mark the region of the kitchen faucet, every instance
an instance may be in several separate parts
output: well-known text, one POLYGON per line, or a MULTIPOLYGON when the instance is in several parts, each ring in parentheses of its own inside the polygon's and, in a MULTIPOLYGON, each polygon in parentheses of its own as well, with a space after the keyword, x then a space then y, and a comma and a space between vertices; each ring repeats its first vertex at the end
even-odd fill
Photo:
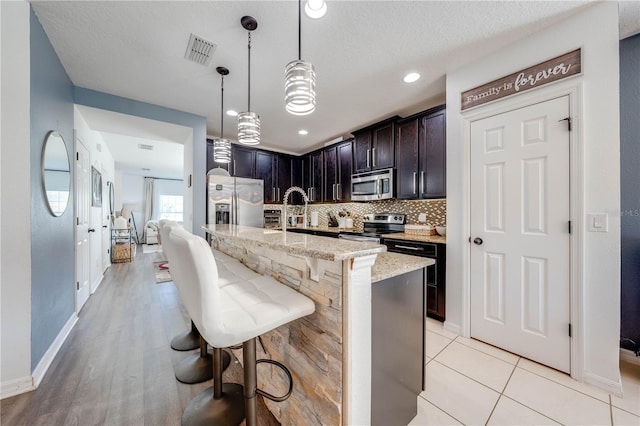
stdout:
POLYGON ((305 203, 304 214, 304 220, 303 227, 307 229, 307 206, 309 199, 307 195, 303 189, 297 186, 293 186, 286 190, 283 197, 283 210, 282 215, 283 215, 281 223, 283 224, 282 227, 283 232, 286 232, 287 223, 286 219, 287 217, 286 213, 288 196, 289 196, 291 192, 298 192, 302 194, 305 203))

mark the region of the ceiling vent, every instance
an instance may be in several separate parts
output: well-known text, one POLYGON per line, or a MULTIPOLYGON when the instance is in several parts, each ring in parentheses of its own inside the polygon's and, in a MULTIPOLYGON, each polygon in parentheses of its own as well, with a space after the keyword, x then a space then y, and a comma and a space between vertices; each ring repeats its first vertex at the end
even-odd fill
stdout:
POLYGON ((138 144, 138 148, 142 150, 147 150, 151 151, 155 148, 154 147, 153 145, 142 144, 138 144))
POLYGON ((217 46, 212 42, 206 40, 192 33, 185 53, 185 59, 192 61, 205 66, 209 65, 212 59, 214 53, 217 46))

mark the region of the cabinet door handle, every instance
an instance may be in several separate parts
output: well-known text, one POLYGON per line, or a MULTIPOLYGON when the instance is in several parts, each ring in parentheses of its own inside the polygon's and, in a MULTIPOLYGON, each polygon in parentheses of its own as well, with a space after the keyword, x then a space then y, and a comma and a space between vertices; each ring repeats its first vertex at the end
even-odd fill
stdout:
POLYGON ((369 168, 370 166, 370 151, 371 150, 367 149, 366 154, 366 158, 367 162, 366 163, 366 167, 369 168))
POLYGON ((276 198, 275 187, 272 187, 272 200, 275 200, 276 198))
POLYGON ((335 184, 332 184, 332 200, 335 201, 336 199, 336 197, 335 184))
POLYGON ((336 183, 337 193, 337 200, 341 200, 342 199, 341 194, 341 185, 338 183, 336 183))
POLYGON ((307 189, 307 194, 310 201, 314 201, 312 194, 311 188, 309 186, 307 189))
POLYGON ((416 247, 400 245, 395 245, 396 248, 411 250, 416 251, 420 251, 424 250, 424 249, 420 247, 416 247))
POLYGON ((232 175, 235 176, 236 174, 237 169, 236 168, 236 160, 233 160, 233 171, 232 175))
POLYGON ((280 201, 280 189, 281 188, 277 187, 277 196, 276 200, 279 201, 280 201))
POLYGON ((420 174, 420 193, 423 194, 424 192, 424 175, 425 175, 424 171, 421 171, 420 174))
POLYGON ((413 194, 416 194, 416 184, 417 172, 413 172, 413 194))
POLYGON ((376 148, 373 148, 372 151, 372 167, 376 167, 376 153, 375 155, 376 148))

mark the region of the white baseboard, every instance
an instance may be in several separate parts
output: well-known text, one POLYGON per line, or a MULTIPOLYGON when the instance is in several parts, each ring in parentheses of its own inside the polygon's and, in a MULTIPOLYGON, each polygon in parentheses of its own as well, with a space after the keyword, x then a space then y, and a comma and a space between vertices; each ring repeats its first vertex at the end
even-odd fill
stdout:
POLYGON ((104 277, 104 274, 101 274, 96 281, 91 286, 91 294, 94 294, 97 289, 101 283, 104 277))
POLYGON ((33 380, 33 384, 37 389, 48 369, 62 345, 78 320, 77 314, 74 312, 63 327, 34 370, 32 374, 33 380))
POLYGON ((589 384, 604 390, 609 393, 615 396, 621 397, 623 396, 622 383, 620 376, 617 382, 612 380, 607 379, 597 375, 591 373, 585 372, 583 378, 584 383, 589 384))
POLYGON ((443 328, 458 335, 461 335, 461 329, 460 325, 452 323, 449 321, 445 321, 443 325, 443 328))
POLYGON ((626 349, 621 348, 620 351, 620 360, 622 360, 626 362, 638 365, 640 365, 640 357, 636 356, 634 352, 626 349))
POLYGON ((3 382, 0 385, 0 399, 8 398, 13 396, 35 390, 36 387, 34 386, 32 376, 26 376, 21 378, 20 378, 3 382))

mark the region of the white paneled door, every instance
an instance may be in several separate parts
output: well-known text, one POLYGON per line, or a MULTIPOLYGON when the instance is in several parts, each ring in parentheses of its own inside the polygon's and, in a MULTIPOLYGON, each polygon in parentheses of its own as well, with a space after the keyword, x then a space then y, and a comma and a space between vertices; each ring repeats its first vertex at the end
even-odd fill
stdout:
POLYGON ((471 123, 471 336, 562 371, 570 373, 570 339, 569 334, 570 312, 570 181, 570 153, 569 122, 563 119, 569 117, 569 100, 566 96, 479 120, 471 123))
POLYGON ((80 141, 76 137, 75 144, 76 159, 75 164, 75 199, 76 225, 75 234, 76 248, 75 252, 76 274, 76 312, 79 312, 90 295, 90 255, 91 251, 90 240, 91 180, 90 159, 88 150, 84 147, 80 141))

